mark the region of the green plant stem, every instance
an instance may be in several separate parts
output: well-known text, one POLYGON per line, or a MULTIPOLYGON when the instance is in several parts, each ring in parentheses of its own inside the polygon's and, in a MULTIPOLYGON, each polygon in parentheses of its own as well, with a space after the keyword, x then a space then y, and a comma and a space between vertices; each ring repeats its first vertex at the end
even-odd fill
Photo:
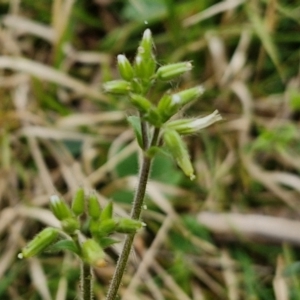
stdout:
MULTIPOLYGON (((139 176, 138 186, 135 194, 132 208, 131 213, 131 218, 135 220, 141 219, 140 217, 143 205, 146 188, 150 172, 152 162, 153 158, 144 153, 143 156, 142 164, 139 176)), ((135 234, 130 234, 126 236, 124 245, 116 266, 115 272, 108 290, 107 300, 113 300, 115 299, 123 276, 128 260, 133 244, 135 234)), ((153 136, 151 143, 151 146, 155 146, 157 143, 159 134, 159 130, 157 127, 154 131, 153 136)))
POLYGON ((93 278, 92 274, 92 270, 90 266, 91 265, 85 264, 87 263, 82 262, 81 277, 81 286, 82 300, 91 300, 93 299, 92 282, 93 278))

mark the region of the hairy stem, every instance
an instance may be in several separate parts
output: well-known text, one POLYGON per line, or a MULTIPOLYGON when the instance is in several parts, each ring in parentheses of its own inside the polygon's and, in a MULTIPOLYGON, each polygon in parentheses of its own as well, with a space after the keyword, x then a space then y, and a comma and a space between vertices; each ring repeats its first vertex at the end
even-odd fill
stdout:
MULTIPOLYGON (((150 171, 153 158, 144 153, 143 156, 142 165, 140 171, 138 185, 134 198, 133 204, 131 212, 131 218, 137 221, 140 217, 144 200, 145 193, 150 171)), ((115 299, 123 276, 133 244, 135 234, 127 234, 124 245, 122 251, 118 260, 114 275, 110 284, 106 300, 113 300, 115 299)), ((151 146, 155 146, 157 144, 159 133, 159 129, 155 129, 151 143, 151 146)))
POLYGON ((82 300, 91 300, 93 299, 92 282, 93 280, 92 271, 91 267, 87 264, 83 262, 82 261, 81 278, 81 286, 82 300))

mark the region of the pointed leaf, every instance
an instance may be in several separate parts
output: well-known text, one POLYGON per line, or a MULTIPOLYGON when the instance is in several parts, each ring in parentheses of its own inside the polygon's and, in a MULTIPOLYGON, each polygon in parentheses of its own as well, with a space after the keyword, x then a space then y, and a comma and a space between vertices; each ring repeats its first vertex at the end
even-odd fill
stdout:
POLYGON ((129 116, 127 119, 127 120, 132 127, 134 131, 135 136, 140 147, 143 148, 142 135, 140 120, 140 118, 136 116, 129 116))
POLYGON ((47 251, 54 252, 58 252, 67 250, 76 254, 79 255, 80 252, 77 246, 74 241, 70 240, 61 240, 52 245, 48 248, 47 247, 47 251))

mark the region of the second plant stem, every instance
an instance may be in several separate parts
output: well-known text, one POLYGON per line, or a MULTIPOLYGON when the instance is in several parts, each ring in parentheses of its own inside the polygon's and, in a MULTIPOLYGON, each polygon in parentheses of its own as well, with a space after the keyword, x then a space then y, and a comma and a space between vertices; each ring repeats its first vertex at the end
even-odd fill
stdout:
MULTIPOLYGON (((142 164, 139 175, 138 186, 134 198, 130 217, 135 220, 139 220, 140 218, 144 200, 147 184, 153 159, 154 158, 145 152, 143 153, 142 164)), ((127 234, 124 245, 121 253, 117 263, 116 269, 109 288, 106 300, 114 300, 116 297, 128 260, 130 253, 132 250, 134 238, 135 234, 127 234)), ((158 139, 159 133, 159 129, 155 128, 150 146, 156 146, 158 139)), ((146 151, 148 147, 146 144, 146 151)))

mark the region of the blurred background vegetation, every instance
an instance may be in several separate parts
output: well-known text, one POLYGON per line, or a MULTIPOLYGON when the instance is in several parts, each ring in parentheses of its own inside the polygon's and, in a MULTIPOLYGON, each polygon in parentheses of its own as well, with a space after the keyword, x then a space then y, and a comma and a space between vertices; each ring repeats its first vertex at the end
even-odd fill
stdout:
MULTIPOLYGON (((192 61, 195 67, 191 73, 170 85, 177 89, 201 84, 207 89, 202 98, 181 114, 188 116, 204 115, 218 109, 225 120, 196 135, 186 138, 198 178, 192 182, 185 178, 168 156, 158 156, 153 167, 143 219, 149 226, 136 237, 136 246, 120 291, 121 299, 228 299, 232 300, 245 299, 300 299, 299 263, 300 227, 299 217, 300 209, 300 145, 299 141, 300 101, 300 2, 272 0, 229 0, 225 1, 169 0, 41 0, 0 0, 0 7, 0 229, 0 299, 78 299, 78 260, 68 254, 50 253, 25 261, 17 259, 18 250, 44 226, 58 224, 48 210, 49 195, 57 192, 69 201, 73 192, 82 184, 87 190, 95 189, 102 204, 113 198, 118 215, 129 211, 138 168, 137 146, 125 117, 134 114, 126 100, 102 94, 101 83, 119 76, 116 70, 116 54, 123 53, 132 59, 143 31, 150 27, 155 40, 158 63, 192 61)), ((95 270, 95 299, 103 299, 112 275, 119 247, 108 250, 107 267, 95 270)))

